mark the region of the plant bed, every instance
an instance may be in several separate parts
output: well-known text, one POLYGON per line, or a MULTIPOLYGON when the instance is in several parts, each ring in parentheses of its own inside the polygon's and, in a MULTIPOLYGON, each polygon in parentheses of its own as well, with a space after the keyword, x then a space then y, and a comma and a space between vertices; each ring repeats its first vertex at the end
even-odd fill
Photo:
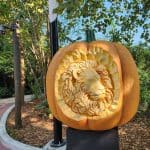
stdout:
MULTIPOLYGON (((22 108, 22 122, 23 128, 18 130, 14 128, 14 123, 15 125, 14 118, 14 114, 15 116, 14 108, 8 117, 7 122, 7 131, 10 136, 16 140, 26 144, 38 147, 42 147, 49 142, 49 140, 53 139, 53 120, 51 116, 48 116, 46 110, 45 112, 45 108, 38 109, 35 107, 41 103, 41 101, 36 99, 37 100, 34 100, 25 104, 22 108)), ((65 136, 65 128, 67 127, 63 127, 63 136, 65 136)))
POLYGON ((137 113, 133 120, 132 120, 128 123, 119 128, 120 142, 120 144, 121 150, 149 150, 150 148, 150 122, 149 118, 150 114, 149 112, 146 114, 141 114, 137 113))
MULTIPOLYGON (((7 121, 7 131, 10 136, 15 139, 22 142, 23 143, 38 147, 42 147, 50 141, 53 137, 53 124, 52 117, 49 117, 46 113, 48 112, 44 109, 46 108, 36 109, 35 105, 36 107, 42 101, 38 100, 34 100, 34 101, 26 103, 23 107, 22 110, 22 116, 23 128, 19 130, 15 129, 14 126, 14 108, 13 110, 10 114, 7 121)), ((132 121, 125 125, 119 128, 120 142, 120 150, 129 150, 127 149, 134 150, 149 150, 150 146, 150 141, 149 143, 150 135, 150 122, 148 118, 148 115, 143 115, 137 114, 135 118, 132 121)), ((65 125, 64 127, 63 125, 63 135, 65 138, 66 129, 65 125)))

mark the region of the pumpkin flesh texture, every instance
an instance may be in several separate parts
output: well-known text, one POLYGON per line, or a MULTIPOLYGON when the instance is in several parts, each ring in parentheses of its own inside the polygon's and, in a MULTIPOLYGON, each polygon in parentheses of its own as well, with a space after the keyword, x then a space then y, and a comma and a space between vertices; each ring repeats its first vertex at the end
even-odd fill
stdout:
POLYGON ((54 57, 49 67, 46 84, 47 86, 47 94, 48 102, 52 112, 57 119, 62 121, 70 127, 85 130, 103 130, 110 129, 118 125, 119 120, 120 121, 122 109, 122 76, 119 56, 114 46, 110 42, 100 41, 95 41, 90 43, 80 42, 75 43, 61 49, 58 52, 54 57), (51 78, 53 74, 55 78, 51 78))

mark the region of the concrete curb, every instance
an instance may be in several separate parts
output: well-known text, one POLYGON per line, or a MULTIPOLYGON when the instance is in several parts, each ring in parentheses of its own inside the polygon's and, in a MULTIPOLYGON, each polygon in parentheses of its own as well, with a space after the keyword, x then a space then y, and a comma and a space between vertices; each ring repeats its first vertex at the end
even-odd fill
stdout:
MULTIPOLYGON (((66 148, 66 146, 65 146, 58 148, 54 148, 50 146, 51 141, 46 144, 43 148, 40 148, 28 145, 15 140, 8 135, 6 128, 6 122, 9 115, 12 110, 15 106, 14 104, 8 108, 3 114, 0 120, 0 140, 3 145, 7 148, 13 150, 65 150, 66 148)), ((31 99, 31 95, 29 99, 29 97, 24 100, 26 101, 30 101, 31 99)))
POLYGON ((3 145, 7 148, 11 148, 11 150, 42 150, 42 149, 35 147, 27 145, 15 140, 8 135, 6 129, 6 124, 7 118, 9 114, 15 106, 16 105, 13 105, 9 107, 2 116, 1 118, 0 125, 0 139, 3 145))
MULTIPOLYGON (((12 103, 15 102, 15 97, 10 98, 0 99, 0 104, 12 103)), ((25 101, 30 101, 35 97, 32 95, 25 95, 24 97, 25 101)))

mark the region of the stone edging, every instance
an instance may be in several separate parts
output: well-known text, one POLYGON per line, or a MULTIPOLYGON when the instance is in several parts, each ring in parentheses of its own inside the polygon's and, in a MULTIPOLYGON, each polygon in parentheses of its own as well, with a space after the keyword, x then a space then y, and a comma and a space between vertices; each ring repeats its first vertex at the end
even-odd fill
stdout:
MULTIPOLYGON (((13 103, 15 102, 15 97, 10 97, 12 98, 8 98, 0 99, 0 104, 13 103)), ((26 102, 31 101, 34 97, 34 95, 26 95, 25 94, 24 99, 26 102)))
POLYGON ((8 135, 6 129, 6 124, 7 118, 9 114, 15 106, 14 104, 8 108, 4 113, 1 118, 0 125, 0 139, 3 145, 8 148, 11 148, 11 150, 41 150, 43 149, 39 148, 33 146, 27 145, 15 140, 8 135))
MULTIPOLYGON (((15 140, 9 136, 6 130, 6 123, 8 116, 12 110, 15 106, 14 104, 8 108, 3 114, 0 120, 0 140, 5 147, 10 149, 11 147, 11 150, 65 150, 66 148, 66 146, 60 147, 61 148, 56 148, 50 147, 50 145, 51 141, 46 144, 43 148, 40 148, 28 145, 15 140)), ((30 100, 28 99, 25 101, 30 101, 31 99, 30 100)))

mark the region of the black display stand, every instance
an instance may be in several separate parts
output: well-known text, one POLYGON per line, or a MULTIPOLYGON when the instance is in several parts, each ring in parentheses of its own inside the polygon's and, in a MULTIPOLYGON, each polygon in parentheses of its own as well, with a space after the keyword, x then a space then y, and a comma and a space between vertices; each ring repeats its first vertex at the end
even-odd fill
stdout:
MULTIPOLYGON (((51 143, 51 147, 60 147, 66 144, 62 137, 62 122, 58 120, 55 117, 54 119, 54 139, 51 143)), ((51 56, 53 57, 59 48, 58 40, 57 19, 56 17, 55 21, 51 22, 50 25, 50 34, 51 50, 51 56)))
POLYGON ((118 129, 117 127, 112 129, 104 131, 89 131, 79 130, 71 128, 68 128, 67 131, 67 149, 65 150, 119 150, 119 142, 118 129))

